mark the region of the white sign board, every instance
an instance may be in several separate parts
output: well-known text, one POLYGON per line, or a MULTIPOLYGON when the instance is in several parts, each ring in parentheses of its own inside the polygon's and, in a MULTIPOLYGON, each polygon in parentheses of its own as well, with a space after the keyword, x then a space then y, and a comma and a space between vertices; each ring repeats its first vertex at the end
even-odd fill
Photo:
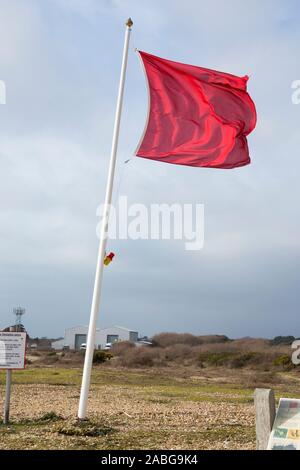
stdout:
POLYGON ((26 338, 26 333, 16 332, 0 332, 0 369, 25 369, 25 360, 26 338))
POLYGON ((269 440, 268 446, 268 450, 300 450, 300 399, 291 399, 281 398, 280 401, 273 427, 269 440))

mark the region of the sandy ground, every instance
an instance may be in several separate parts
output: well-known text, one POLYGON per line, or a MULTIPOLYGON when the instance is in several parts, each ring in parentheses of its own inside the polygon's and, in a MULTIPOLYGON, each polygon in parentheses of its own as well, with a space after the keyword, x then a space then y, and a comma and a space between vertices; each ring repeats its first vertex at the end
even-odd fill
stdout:
MULTIPOLYGON (((194 376, 188 378, 158 377, 152 372, 104 371, 94 374, 89 403, 89 421, 84 428, 77 425, 75 420, 79 398, 80 370, 74 370, 74 376, 70 376, 70 371, 50 369, 45 369, 41 378, 25 372, 17 384, 13 386, 10 427, 0 426, 0 449, 251 449, 255 449, 254 410, 251 389, 230 388, 228 384, 216 384, 216 380, 207 381, 206 377, 194 376), (65 374, 68 374, 68 383, 62 384, 65 374), (56 383, 29 383, 35 380, 56 383)), ((0 392, 3 400, 4 386, 0 392)))

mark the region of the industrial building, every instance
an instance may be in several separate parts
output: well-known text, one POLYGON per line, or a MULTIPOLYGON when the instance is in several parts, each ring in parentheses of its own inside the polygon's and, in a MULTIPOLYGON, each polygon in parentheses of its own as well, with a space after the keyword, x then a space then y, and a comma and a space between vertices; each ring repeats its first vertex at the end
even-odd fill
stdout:
MULTIPOLYGON (((95 346, 96 349, 104 349, 108 343, 111 344, 121 341, 129 341, 135 343, 138 341, 138 332, 123 327, 117 326, 112 327, 103 329, 96 329, 95 346)), ((78 350, 81 348, 82 344, 86 344, 87 339, 88 327, 86 326, 77 326, 67 329, 66 329, 64 338, 52 342, 51 345, 53 349, 60 350, 64 348, 68 348, 72 350, 78 350)))

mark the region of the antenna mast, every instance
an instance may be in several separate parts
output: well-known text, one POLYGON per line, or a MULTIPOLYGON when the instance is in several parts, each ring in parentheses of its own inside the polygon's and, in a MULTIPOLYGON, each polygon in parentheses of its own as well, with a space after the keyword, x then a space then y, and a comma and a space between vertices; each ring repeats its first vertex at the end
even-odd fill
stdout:
POLYGON ((22 317, 26 312, 25 308, 17 307, 19 308, 15 308, 14 307, 13 312, 16 317, 16 321, 15 324, 17 331, 19 331, 22 324, 22 317))

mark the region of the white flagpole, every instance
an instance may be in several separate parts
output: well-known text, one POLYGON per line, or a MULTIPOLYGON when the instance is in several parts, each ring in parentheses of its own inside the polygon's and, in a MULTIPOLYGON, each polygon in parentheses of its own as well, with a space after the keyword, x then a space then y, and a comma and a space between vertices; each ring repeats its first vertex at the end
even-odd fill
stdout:
POLYGON ((133 23, 130 17, 126 23, 126 29, 124 45, 120 80, 115 119, 111 152, 106 191, 102 222, 100 236, 100 242, 96 270, 94 288, 87 342, 83 372, 78 414, 78 419, 86 419, 86 414, 92 367, 97 321, 101 296, 101 290, 103 274, 105 250, 106 246, 110 208, 112 198, 113 184, 115 170, 118 142, 125 81, 127 64, 129 43, 131 30, 133 23))

